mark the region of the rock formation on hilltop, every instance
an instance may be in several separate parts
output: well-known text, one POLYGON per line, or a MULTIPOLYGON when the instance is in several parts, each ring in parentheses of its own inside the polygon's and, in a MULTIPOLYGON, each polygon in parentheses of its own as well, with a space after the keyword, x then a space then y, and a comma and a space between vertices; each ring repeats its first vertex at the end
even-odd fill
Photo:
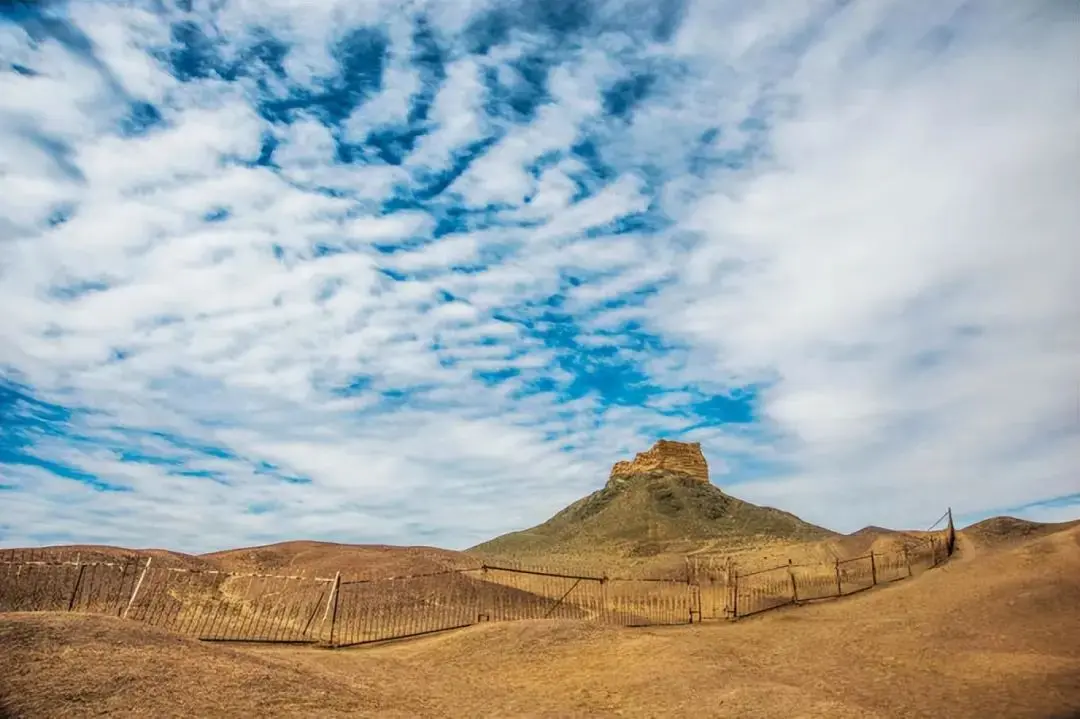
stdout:
POLYGON ((654 471, 662 471, 672 473, 679 473, 705 483, 709 482, 708 466, 701 449, 700 443, 685 443, 667 440, 659 440, 646 452, 638 453, 632 461, 617 461, 611 471, 608 484, 625 481, 632 476, 654 471))
POLYGON ((606 554, 612 556, 650 556, 662 553, 688 551, 705 542, 732 546, 774 539, 799 541, 825 539, 836 534, 784 511, 750 504, 725 493, 709 481, 708 466, 699 444, 659 440, 650 450, 637 454, 633 461, 616 461, 605 487, 575 502, 536 527, 495 538, 469 550, 496 556, 536 556, 562 554, 606 554))

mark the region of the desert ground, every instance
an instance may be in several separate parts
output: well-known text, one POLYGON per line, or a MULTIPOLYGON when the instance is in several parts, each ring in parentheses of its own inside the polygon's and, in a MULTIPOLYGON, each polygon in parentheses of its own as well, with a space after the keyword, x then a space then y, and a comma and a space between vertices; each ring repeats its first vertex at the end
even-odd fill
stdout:
POLYGON ((0 717, 349 716, 396 717, 660 717, 680 715, 715 717, 1080 717, 1080 526, 1037 527, 998 521, 959 534, 957 554, 945 565, 907 580, 837 600, 785 608, 740 621, 651 628, 622 628, 564 620, 540 620, 485 624, 431 637, 352 649, 202 643, 128 621, 82 614, 30 613, 0 615, 0 717))

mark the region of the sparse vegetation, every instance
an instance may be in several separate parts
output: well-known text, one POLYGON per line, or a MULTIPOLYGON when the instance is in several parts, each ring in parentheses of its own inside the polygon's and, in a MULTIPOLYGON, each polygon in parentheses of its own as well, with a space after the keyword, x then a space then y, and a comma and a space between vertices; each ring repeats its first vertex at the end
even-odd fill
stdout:
POLYGON ((641 558, 655 558, 648 564, 654 574, 673 558, 676 571, 684 555, 710 543, 717 552, 730 552, 778 541, 786 545, 834 538, 839 535, 781 510, 758 506, 732 497, 715 486, 683 474, 659 470, 646 472, 612 483, 567 507, 539 526, 498 537, 467 550, 475 555, 501 559, 559 561, 580 566, 620 563, 632 566, 641 558))

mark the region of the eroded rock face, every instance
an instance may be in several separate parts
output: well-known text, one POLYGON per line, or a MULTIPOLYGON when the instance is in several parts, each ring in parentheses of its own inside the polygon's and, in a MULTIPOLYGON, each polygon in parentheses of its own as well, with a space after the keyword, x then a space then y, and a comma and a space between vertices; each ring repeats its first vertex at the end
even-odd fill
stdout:
POLYGON ((645 452, 637 454, 633 461, 619 461, 613 466, 609 480, 610 484, 640 473, 659 470, 681 473, 705 483, 709 482, 708 467, 700 447, 700 443, 687 443, 665 440, 659 440, 654 446, 645 452))

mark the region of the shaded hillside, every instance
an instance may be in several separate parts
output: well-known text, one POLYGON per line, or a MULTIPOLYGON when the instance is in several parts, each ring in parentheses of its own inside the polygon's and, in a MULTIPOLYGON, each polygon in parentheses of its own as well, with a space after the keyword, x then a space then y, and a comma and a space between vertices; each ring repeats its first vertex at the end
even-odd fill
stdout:
POLYGON ((602 489, 570 505, 542 524, 529 529, 504 535, 474 547, 467 551, 491 555, 519 556, 528 555, 593 553, 605 551, 624 556, 647 556, 672 551, 684 551, 688 545, 711 540, 737 545, 760 540, 814 541, 833 537, 836 533, 803 521, 791 513, 749 503, 730 496, 706 481, 681 473, 661 469, 619 477, 618 481, 611 481, 602 489))

